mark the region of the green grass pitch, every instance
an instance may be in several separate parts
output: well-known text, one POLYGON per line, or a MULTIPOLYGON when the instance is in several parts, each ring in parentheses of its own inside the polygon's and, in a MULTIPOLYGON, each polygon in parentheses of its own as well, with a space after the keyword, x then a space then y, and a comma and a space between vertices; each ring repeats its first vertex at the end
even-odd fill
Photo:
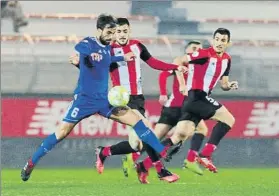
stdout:
POLYGON ((214 174, 206 171, 203 176, 198 176, 187 170, 179 169, 170 169, 180 175, 181 179, 175 183, 169 184, 158 180, 153 170, 149 176, 150 184, 146 185, 139 184, 135 174, 126 179, 122 173, 121 169, 106 169, 103 174, 99 175, 94 169, 40 169, 36 168, 28 182, 22 182, 20 178, 20 170, 2 170, 2 196, 185 196, 274 196, 279 196, 279 169, 219 169, 219 174, 214 174))

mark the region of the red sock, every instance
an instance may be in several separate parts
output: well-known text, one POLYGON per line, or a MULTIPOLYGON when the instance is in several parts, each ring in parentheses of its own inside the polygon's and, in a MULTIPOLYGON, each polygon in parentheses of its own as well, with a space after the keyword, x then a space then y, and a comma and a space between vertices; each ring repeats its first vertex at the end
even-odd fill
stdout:
POLYGON ((201 153, 201 155, 209 157, 211 157, 212 153, 214 152, 217 147, 216 145, 208 143, 207 142, 201 153))
POLYGON ((152 165, 152 159, 151 161, 150 157, 148 157, 143 160, 143 164, 146 170, 148 170, 152 167, 153 163, 152 165))
POLYGON ((110 146, 106 146, 108 147, 104 147, 102 151, 102 155, 105 156, 110 156, 111 154, 110 146))
POLYGON ((189 162, 194 162, 196 158, 197 154, 197 152, 193 150, 190 149, 188 152, 187 159, 189 162))
POLYGON ((167 146, 165 146, 165 147, 161 153, 160 154, 161 157, 164 158, 167 156, 167 150, 172 146, 169 145, 167 146))
POLYGON ((164 167, 161 161, 160 160, 154 163, 153 164, 157 172, 158 173, 162 171, 160 170, 164 167))
POLYGON ((136 162, 140 156, 141 155, 140 152, 136 152, 132 153, 132 156, 133 162, 136 162))

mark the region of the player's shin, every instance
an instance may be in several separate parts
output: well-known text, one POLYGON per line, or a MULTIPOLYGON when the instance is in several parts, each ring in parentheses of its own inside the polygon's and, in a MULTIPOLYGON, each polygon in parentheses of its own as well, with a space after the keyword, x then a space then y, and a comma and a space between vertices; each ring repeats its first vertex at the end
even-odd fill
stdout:
POLYGON ((198 153, 198 152, 200 149, 205 136, 203 135, 205 134, 199 133, 195 133, 192 138, 191 141, 190 148, 188 152, 187 159, 188 161, 193 162, 194 162, 198 153))
POLYGON ((50 135, 45 139, 37 150, 33 155, 31 159, 33 164, 36 165, 40 158, 47 154, 48 152, 54 148, 56 144, 63 140, 71 131, 75 125, 74 123, 63 122, 61 125, 61 127, 54 133, 50 135))
POLYGON ((144 124, 142 120, 139 120, 133 127, 139 138, 144 142, 151 146, 155 151, 159 153, 163 152, 164 148, 164 147, 160 142, 153 132, 144 124))
POLYGON ((137 150, 133 149, 129 143, 128 141, 124 141, 120 142, 116 144, 111 146, 107 146, 102 150, 102 154, 103 156, 120 155, 127 154, 135 152, 137 152, 137 150))
POLYGON ((147 171, 154 165, 158 173, 159 172, 160 172, 163 167, 164 167, 161 161, 160 162, 160 158, 159 156, 152 147, 151 148, 148 144, 144 143, 143 144, 143 150, 144 148, 148 155, 148 157, 144 159, 143 164, 145 168, 147 171))
POLYGON ((211 157, 212 153, 216 150, 217 146, 223 137, 228 133, 231 128, 230 126, 222 122, 218 122, 214 127, 211 135, 207 143, 203 149, 201 153, 202 156, 211 157))
POLYGON ((140 140, 150 145, 156 152, 161 153, 164 149, 164 147, 160 142, 156 136, 151 129, 147 127, 139 115, 138 115, 130 109, 127 110, 126 108, 124 109, 121 108, 121 110, 117 110, 116 109, 115 114, 111 115, 110 117, 117 120, 122 123, 125 124, 132 126, 140 140))
POLYGON ((61 141, 62 140, 58 140, 54 132, 53 134, 49 135, 42 143, 35 153, 33 155, 31 159, 33 164, 36 165, 41 158, 42 157, 48 153, 59 141, 61 141))

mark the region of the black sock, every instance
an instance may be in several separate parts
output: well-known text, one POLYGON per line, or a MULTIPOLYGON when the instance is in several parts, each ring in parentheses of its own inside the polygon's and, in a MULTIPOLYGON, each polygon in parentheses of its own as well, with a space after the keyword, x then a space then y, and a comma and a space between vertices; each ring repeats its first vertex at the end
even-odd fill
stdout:
POLYGON ((195 151, 198 152, 200 150, 203 140, 205 136, 203 134, 199 133, 195 133, 192 138, 191 140, 191 144, 190 149, 195 151))
POLYGON ((166 139, 162 141, 162 144, 165 146, 173 146, 174 145, 170 138, 166 138, 166 139))
POLYGON ((228 133, 231 128, 231 127, 226 124, 222 122, 218 122, 214 127, 212 133, 208 142, 208 143, 213 144, 217 146, 222 138, 228 133))
POLYGON ((160 158, 156 151, 149 145, 143 142, 143 150, 144 148, 146 152, 152 161, 153 163, 159 161, 160 158))
POLYGON ((123 141, 118 143, 114 145, 113 145, 110 147, 111 155, 116 155, 127 154, 135 152, 138 152, 134 150, 130 145, 128 141, 123 141))

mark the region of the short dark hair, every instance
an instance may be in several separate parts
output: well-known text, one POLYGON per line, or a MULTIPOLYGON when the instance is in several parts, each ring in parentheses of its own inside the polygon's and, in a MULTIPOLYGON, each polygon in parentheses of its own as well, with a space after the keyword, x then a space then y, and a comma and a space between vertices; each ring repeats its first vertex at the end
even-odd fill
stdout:
POLYGON ((213 35, 213 39, 217 33, 218 33, 222 35, 227 35, 228 37, 228 43, 230 40, 231 35, 229 30, 225 28, 219 28, 216 30, 215 31, 213 35))
POLYGON ((116 26, 117 21, 116 18, 111 15, 103 14, 102 14, 98 16, 97 21, 97 26, 96 24, 97 29, 102 29, 102 30, 106 27, 112 28, 116 26))
POLYGON ((126 18, 120 17, 122 18, 117 18, 117 24, 121 26, 122 25, 126 25, 126 23, 129 27, 130 25, 129 20, 126 18))
POLYGON ((191 45, 192 44, 200 45, 202 43, 200 41, 194 40, 190 40, 192 41, 188 42, 186 46, 185 47, 185 48, 191 45))

